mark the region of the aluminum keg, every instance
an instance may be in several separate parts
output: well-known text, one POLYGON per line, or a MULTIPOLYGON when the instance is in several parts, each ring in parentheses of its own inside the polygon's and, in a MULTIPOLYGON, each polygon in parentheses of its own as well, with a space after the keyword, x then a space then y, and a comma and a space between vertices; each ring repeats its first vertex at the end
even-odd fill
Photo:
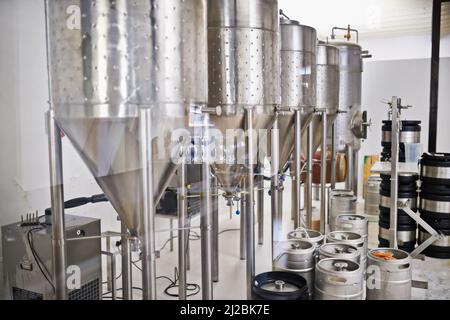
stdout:
POLYGON ((366 276, 367 293, 366 298, 369 300, 411 300, 411 295, 412 274, 411 267, 411 258, 409 254, 403 250, 388 248, 377 248, 369 251, 368 256, 368 266, 366 276))
POLYGON ((377 216, 379 213, 380 194, 379 194, 381 179, 378 175, 371 175, 368 179, 366 184, 365 193, 365 214, 373 216, 377 216))
POLYGON ((312 242, 304 240, 288 240, 279 243, 279 249, 280 255, 275 260, 275 271, 283 271, 295 273, 303 277, 307 282, 308 287, 311 293, 315 285, 314 284, 315 250, 315 246, 312 242))
POLYGON ((368 233, 368 221, 367 217, 361 215, 349 214, 342 214, 336 217, 336 229, 342 231, 349 231, 357 233, 367 239, 368 233))
MULTIPOLYGON (((414 250, 416 243, 416 235, 417 231, 416 226, 412 227, 405 226, 401 225, 397 225, 397 236, 398 248, 402 250, 407 252, 411 252, 414 250)), ((390 248, 390 239, 389 224, 385 224, 381 221, 379 221, 379 232, 378 236, 379 242, 379 246, 385 248, 390 248)))
POLYGON ((341 243, 327 243, 320 246, 318 256, 319 261, 324 259, 331 258, 336 258, 350 260, 355 262, 359 264, 360 262, 360 251, 354 246, 349 244, 341 243))
POLYGON ((336 230, 335 228, 335 224, 337 216, 341 214, 356 214, 356 207, 357 197, 352 194, 337 193, 332 195, 330 199, 330 227, 332 231, 336 230))
POLYGON ((366 259, 367 249, 365 239, 359 234, 354 232, 346 231, 332 231, 327 236, 327 242, 334 243, 338 242, 341 243, 349 244, 354 246, 358 249, 360 253, 361 269, 365 272, 366 263, 366 259))
POLYGON ((300 228, 300 229, 295 230, 288 233, 287 238, 289 239, 302 240, 306 240, 314 244, 316 249, 324 242, 324 235, 318 231, 307 229, 300 228))
MULTIPOLYGON (((450 154, 446 153, 424 153, 420 162, 421 164, 420 178, 422 181, 420 189, 420 197, 419 210, 421 218, 431 226, 435 230, 442 234, 441 238, 436 240, 422 252, 426 255, 435 258, 450 259, 450 154)), ((422 243, 430 237, 429 233, 421 227, 419 227, 419 243, 422 243)))
POLYGON ((423 182, 428 182, 437 184, 441 184, 450 185, 450 153, 424 153, 420 162, 421 164, 421 171, 420 177, 423 182))
POLYGON ((358 263, 350 260, 337 258, 327 258, 319 261, 316 266, 314 297, 315 300, 363 300, 363 273, 358 263))
MULTIPOLYGON (((405 149, 405 144, 413 144, 420 143, 421 125, 420 127, 421 121, 411 121, 405 120, 400 122, 399 147, 399 162, 405 162, 405 158, 406 154, 405 149)), ((391 138, 392 124, 391 120, 384 120, 382 127, 382 140, 381 144, 383 148, 381 155, 381 161, 389 161, 391 157, 391 138)))
MULTIPOLYGON (((438 230, 442 234, 441 238, 436 240, 422 252, 423 254, 430 257, 442 259, 450 259, 450 229, 445 230, 438 230)), ((428 232, 421 227, 419 227, 419 236, 418 243, 420 244, 426 241, 430 236, 428 232)))
POLYGON ((252 298, 255 300, 309 300, 309 295, 306 280, 302 277, 293 273, 277 271, 273 271, 259 274, 255 276, 252 287, 252 298))

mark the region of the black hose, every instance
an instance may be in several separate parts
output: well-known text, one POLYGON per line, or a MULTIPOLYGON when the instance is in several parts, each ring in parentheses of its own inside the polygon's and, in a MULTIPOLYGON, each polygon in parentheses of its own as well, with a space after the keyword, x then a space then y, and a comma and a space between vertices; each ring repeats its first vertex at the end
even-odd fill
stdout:
MULTIPOLYGON (((64 202, 64 208, 67 209, 82 206, 90 203, 106 202, 110 201, 106 198, 105 194, 99 194, 89 197, 80 197, 72 199, 69 200, 64 202)), ((45 215, 51 215, 51 208, 47 208, 46 210, 45 208, 45 215)))

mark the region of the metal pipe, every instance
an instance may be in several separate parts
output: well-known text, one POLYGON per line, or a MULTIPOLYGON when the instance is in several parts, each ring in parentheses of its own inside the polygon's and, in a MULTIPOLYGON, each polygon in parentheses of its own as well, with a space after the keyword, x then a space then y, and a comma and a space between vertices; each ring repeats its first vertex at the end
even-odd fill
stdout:
POLYGON ((322 113, 322 133, 321 156, 321 176, 320 174, 321 188, 320 223, 320 232, 325 235, 328 230, 328 224, 326 212, 326 186, 327 152, 327 114, 325 110, 322 113))
POLYGON ((275 259, 278 255, 276 251, 277 245, 281 238, 281 224, 279 211, 279 194, 278 190, 279 186, 279 136, 278 119, 277 115, 273 124, 271 132, 271 205, 272 227, 271 225, 272 233, 272 263, 274 263, 275 259))
POLYGON ((173 252, 174 246, 174 239, 173 224, 173 220, 171 217, 169 220, 169 244, 170 242, 169 248, 170 252, 173 252))
POLYGON ((335 151, 336 153, 335 146, 335 124, 333 123, 331 127, 331 146, 330 150, 331 154, 331 164, 330 162, 331 168, 330 190, 334 190, 336 186, 336 156, 335 151))
POLYGON ((392 129, 391 136, 391 172, 390 211, 390 247, 396 249, 398 248, 397 237, 397 210, 398 188, 398 169, 399 147, 399 100, 395 95, 392 99, 392 129))
MULTIPOLYGON (((186 268, 189 272, 190 268, 190 244, 189 233, 191 232, 186 232, 186 237, 185 235, 186 241, 186 268)), ((189 230, 191 229, 191 220, 189 219, 188 218, 187 223, 189 230)))
POLYGON ((253 281, 255 274, 255 245, 254 241, 255 237, 254 216, 254 166, 255 162, 254 151, 255 142, 253 128, 253 108, 246 108, 245 124, 245 128, 247 132, 246 138, 246 151, 247 159, 246 163, 248 172, 247 171, 246 186, 246 212, 245 216, 246 256, 247 289, 247 299, 252 299, 252 291, 253 281))
MULTIPOLYGON (((246 253, 245 234, 246 230, 245 225, 245 215, 247 214, 246 209, 246 194, 245 192, 241 192, 240 201, 241 205, 240 216, 240 260, 245 260, 246 258, 246 253)), ((242 181, 243 190, 245 187, 245 177, 242 181)))
POLYGON ((431 48, 432 46, 431 55, 430 92, 429 121, 428 152, 436 152, 437 138, 437 124, 438 108, 439 86, 439 74, 440 52, 440 39, 441 17, 441 0, 433 0, 432 11, 432 39, 431 48))
POLYGON ((305 196, 306 220, 307 228, 312 228, 312 187, 313 153, 313 127, 311 124, 308 126, 307 137, 307 166, 306 173, 305 196))
POLYGON ((101 251, 101 254, 107 255, 109 270, 108 274, 109 272, 108 278, 112 280, 108 281, 110 282, 110 289, 112 296, 112 300, 117 300, 117 291, 116 280, 117 276, 116 267, 115 254, 111 252, 107 251, 101 251))
POLYGON ((258 215, 258 243, 259 245, 263 245, 264 237, 264 181, 263 164, 260 163, 259 166, 259 171, 258 169, 259 174, 257 177, 257 189, 258 189, 257 193, 258 205, 257 203, 258 215))
POLYGON ((212 207, 213 211, 212 218, 213 229, 212 230, 213 234, 212 241, 212 278, 213 282, 219 282, 219 210, 218 191, 217 178, 214 176, 212 176, 212 207))
POLYGON ((349 190, 354 190, 353 186, 354 180, 353 174, 354 174, 354 162, 353 148, 351 145, 347 145, 346 150, 346 151, 347 171, 345 183, 345 188, 349 190))
POLYGON ((143 296, 144 300, 156 300, 156 268, 155 245, 155 222, 153 194, 152 149, 152 141, 151 137, 152 129, 151 108, 141 108, 139 111, 139 134, 140 142, 139 146, 140 150, 139 156, 140 166, 142 172, 141 179, 141 192, 143 199, 141 216, 142 234, 140 235, 141 239, 142 265, 142 274, 143 296))
POLYGON ((293 195, 293 207, 295 212, 294 219, 294 228, 296 229, 301 226, 301 137, 301 110, 295 110, 294 139, 295 143, 294 148, 293 164, 294 168, 294 176, 292 176, 293 183, 293 187, 292 191, 293 195))
POLYGON ((187 225, 186 221, 187 219, 187 201, 186 194, 187 196, 186 184, 186 166, 184 160, 184 153, 181 157, 181 162, 177 172, 178 178, 178 195, 177 199, 178 217, 178 224, 179 228, 178 233, 178 257, 179 279, 179 291, 178 295, 180 300, 186 300, 187 281, 186 254, 186 237, 189 233, 189 230, 186 229, 187 225))
POLYGON ((53 281, 55 289, 55 298, 61 300, 67 299, 66 274, 66 269, 67 261, 65 228, 64 211, 63 169, 62 158, 62 147, 60 130, 55 120, 54 110, 50 109, 47 113, 48 143, 49 147, 49 161, 50 183, 51 206, 52 212, 51 218, 52 224, 52 259, 53 281))
POLYGON ((210 160, 211 154, 210 145, 209 122, 209 113, 203 113, 204 118, 203 129, 203 140, 204 146, 203 159, 201 171, 202 188, 201 211, 201 260, 202 282, 202 300, 213 300, 212 272, 212 235, 211 233, 212 225, 211 186, 211 181, 210 160))
MULTIPOLYGON (((111 265, 109 262, 106 267, 106 278, 107 286, 106 286, 108 291, 111 291, 111 285, 112 281, 111 276, 111 265)), ((107 237, 105 243, 106 248, 106 252, 111 252, 111 237, 107 237)))
MULTIPOLYGON (((126 236, 121 236, 121 258, 122 278, 123 300, 132 300, 132 275, 131 252, 131 244, 129 238, 126 236)), ((125 234, 129 232, 124 222, 121 221, 121 234, 125 235, 125 234)))
POLYGON ((358 184, 359 168, 359 164, 358 157, 359 151, 355 150, 353 150, 353 185, 354 195, 358 197, 358 184))

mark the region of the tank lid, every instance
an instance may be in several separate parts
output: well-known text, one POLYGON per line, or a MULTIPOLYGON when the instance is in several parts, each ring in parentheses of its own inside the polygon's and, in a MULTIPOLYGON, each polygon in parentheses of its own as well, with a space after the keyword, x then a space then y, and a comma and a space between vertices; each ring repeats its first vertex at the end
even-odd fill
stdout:
POLYGON ((286 17, 280 17, 280 24, 283 25, 300 25, 299 21, 285 18, 286 17))
POLYGON ((337 47, 342 48, 352 48, 362 50, 362 47, 358 44, 353 42, 339 41, 333 41, 328 43, 330 44, 337 47))

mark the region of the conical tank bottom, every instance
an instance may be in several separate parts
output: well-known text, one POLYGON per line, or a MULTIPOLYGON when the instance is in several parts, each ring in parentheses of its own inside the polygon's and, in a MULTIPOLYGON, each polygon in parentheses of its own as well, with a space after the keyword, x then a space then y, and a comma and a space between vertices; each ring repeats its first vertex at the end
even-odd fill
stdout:
MULTIPOLYGON (((133 235, 138 235, 141 225, 141 214, 143 197, 141 191, 141 169, 139 163, 139 122, 137 118, 59 118, 58 123, 84 161, 116 211, 133 235)), ((182 119, 171 119, 162 123, 156 123, 153 132, 164 133, 164 136, 159 136, 163 141, 153 137, 152 142, 153 162, 153 188, 154 204, 156 205, 162 195, 177 167, 170 157, 164 156, 161 150, 162 146, 170 144, 170 130, 183 125, 182 119)))
MULTIPOLYGON (((295 117, 294 115, 282 115, 278 117, 279 137, 280 145, 279 152, 279 170, 282 171, 286 164, 289 160, 294 150, 295 138, 295 129, 294 125, 295 117)), ((306 132, 307 126, 311 121, 314 115, 310 112, 306 114, 302 114, 301 121, 302 147, 302 151, 307 149, 303 149, 303 140, 307 141, 302 136, 306 137, 306 132)))
MULTIPOLYGON (((316 114, 313 119, 311 124, 313 128, 313 153, 318 149, 321 144, 322 136, 322 117, 320 114, 316 114)), ((335 120, 337 116, 337 114, 330 114, 328 115, 327 116, 327 133, 329 133, 332 127, 332 125, 335 120)), ((304 142, 302 146, 302 151, 303 149, 304 154, 306 154, 306 134, 304 139, 303 137, 304 142)))
MULTIPOLYGON (((234 193, 239 187, 247 172, 245 162, 245 160, 238 156, 234 148, 242 148, 241 153, 245 151, 245 122, 245 115, 243 111, 236 115, 211 116, 211 120, 216 130, 217 128, 222 136, 222 141, 223 145, 222 149, 224 153, 219 161, 217 160, 212 166, 220 186, 225 192, 234 193), (231 136, 235 138, 239 146, 234 145, 233 150, 227 150, 226 145, 226 139, 230 139, 231 136), (232 157, 226 154, 231 152, 234 153, 232 157)), ((257 131, 263 129, 269 129, 273 121, 274 116, 270 114, 259 112, 253 112, 253 120, 254 140, 258 143, 257 147, 260 150, 267 150, 267 135, 257 131), (265 147, 261 146, 265 143, 265 147)))

